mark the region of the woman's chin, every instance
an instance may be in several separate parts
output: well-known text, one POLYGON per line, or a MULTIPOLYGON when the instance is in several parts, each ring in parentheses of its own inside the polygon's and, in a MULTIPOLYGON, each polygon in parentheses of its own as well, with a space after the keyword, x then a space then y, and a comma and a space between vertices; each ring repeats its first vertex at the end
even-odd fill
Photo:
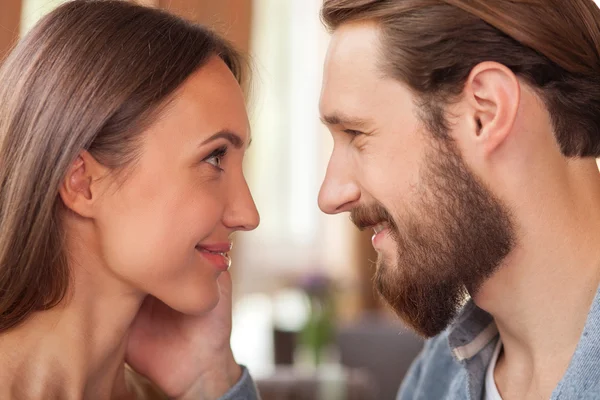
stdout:
POLYGON ((217 285, 216 290, 207 288, 203 290, 197 288, 193 291, 179 291, 179 293, 174 293, 163 300, 162 301, 174 310, 181 313, 192 316, 199 316, 207 313, 213 310, 219 302, 220 298, 219 290, 217 285))

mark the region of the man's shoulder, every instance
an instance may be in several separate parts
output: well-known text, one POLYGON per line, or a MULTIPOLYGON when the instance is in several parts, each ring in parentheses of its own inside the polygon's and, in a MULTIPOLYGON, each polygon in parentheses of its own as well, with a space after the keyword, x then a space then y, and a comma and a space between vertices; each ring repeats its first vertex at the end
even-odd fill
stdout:
POLYGON ((445 331, 437 336, 426 341, 422 351, 413 363, 406 376, 403 382, 398 395, 398 400, 440 399, 453 398, 453 394, 457 394, 460 389, 465 387, 466 374, 460 363, 454 357, 448 342, 448 331, 445 331))
POLYGON ((429 378, 445 380, 444 378, 453 377, 464 369, 453 355, 448 340, 448 331, 446 330, 437 336, 426 341, 425 345, 422 352, 417 360, 421 362, 421 376, 425 376, 429 378))

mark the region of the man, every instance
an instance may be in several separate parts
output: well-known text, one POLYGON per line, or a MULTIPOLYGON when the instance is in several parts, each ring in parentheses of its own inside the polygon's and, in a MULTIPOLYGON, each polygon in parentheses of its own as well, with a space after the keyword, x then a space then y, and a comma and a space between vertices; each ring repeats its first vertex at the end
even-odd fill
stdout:
POLYGON ((322 16, 332 35, 325 66, 320 108, 322 119, 333 135, 334 148, 318 201, 322 210, 328 213, 350 212, 353 222, 361 229, 374 228, 373 244, 379 255, 375 279, 377 289, 406 324, 430 339, 400 388, 399 399, 600 399, 600 178, 594 158, 600 156, 600 10, 589 0, 324 0, 322 16))

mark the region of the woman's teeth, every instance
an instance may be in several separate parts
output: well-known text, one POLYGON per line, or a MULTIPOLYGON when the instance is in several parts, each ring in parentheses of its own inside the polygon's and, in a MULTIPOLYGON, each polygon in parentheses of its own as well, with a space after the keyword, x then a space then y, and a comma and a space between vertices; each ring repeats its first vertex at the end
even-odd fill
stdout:
POLYGON ((227 252, 218 252, 210 251, 205 249, 199 248, 198 250, 202 252, 213 254, 220 255, 227 258, 228 254, 227 252))

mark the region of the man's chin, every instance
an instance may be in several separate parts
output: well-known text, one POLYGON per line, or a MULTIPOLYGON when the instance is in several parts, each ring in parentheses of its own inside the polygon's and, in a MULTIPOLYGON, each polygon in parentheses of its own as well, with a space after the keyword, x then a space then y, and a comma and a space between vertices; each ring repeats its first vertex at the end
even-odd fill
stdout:
POLYGON ((442 318, 439 316, 428 316, 427 313, 417 314, 413 312, 407 312, 403 309, 393 308, 395 312, 406 327, 418 335, 426 339, 434 337, 441 333, 451 324, 455 317, 457 312, 454 310, 442 318))
MULTIPOLYGON (((457 284, 435 283, 417 284, 413 282, 399 282, 389 285, 384 282, 379 273, 375 280, 378 291, 382 298, 408 328, 420 336, 427 338, 436 336, 445 330, 453 321, 464 302, 465 290, 457 284)), ((386 268, 382 264, 379 268, 386 268)))

